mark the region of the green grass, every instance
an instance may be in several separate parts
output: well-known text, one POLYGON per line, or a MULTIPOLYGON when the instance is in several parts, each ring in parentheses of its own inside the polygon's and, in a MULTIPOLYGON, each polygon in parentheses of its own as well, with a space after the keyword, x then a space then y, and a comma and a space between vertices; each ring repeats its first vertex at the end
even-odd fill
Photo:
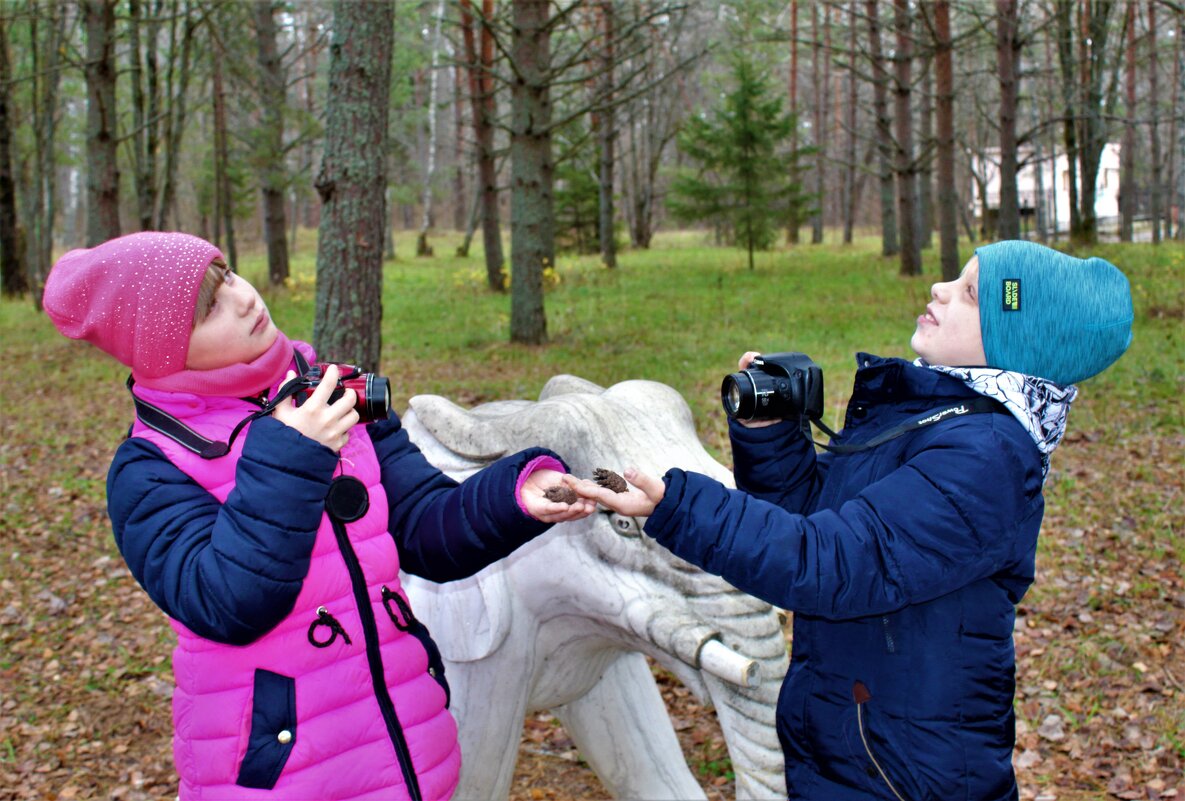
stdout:
MULTIPOLYGON (((533 348, 508 343, 510 295, 487 292, 480 252, 465 260, 451 256, 460 237, 445 233, 432 237, 437 258, 414 259, 414 232, 397 237, 398 258, 385 264, 381 371, 391 377, 397 410, 414 394, 438 393, 465 405, 506 398, 535 398, 550 376, 570 372, 603 385, 637 377, 662 381, 683 393, 706 445, 725 465, 730 462, 718 384, 744 350, 801 350, 811 355, 826 372, 828 424, 837 428, 852 382, 856 351, 909 358, 908 341, 939 272, 936 252, 926 251, 923 277, 900 278, 895 260, 880 257, 878 240, 864 237, 851 247, 802 245, 759 254, 752 272, 741 250, 713 247, 703 233, 661 234, 650 251, 624 251, 617 270, 607 271, 596 257, 560 256, 546 300, 550 344, 533 348)), ((1021 603, 1028 623, 1018 633, 1018 682, 1027 691, 1017 710, 1033 731, 1050 711, 1062 712, 1073 737, 1104 728, 1098 708, 1140 710, 1146 695, 1130 675, 1135 660, 1166 671, 1183 657, 1177 638, 1148 627, 1166 613, 1181 621, 1171 599, 1181 592, 1185 521, 1181 506, 1185 375, 1185 246, 1105 245, 1092 251, 1118 264, 1131 279, 1137 314, 1133 347, 1112 369, 1084 383, 1070 418, 1068 443, 1054 455, 1035 586, 1021 603), (1096 620, 1064 636, 1063 627, 1087 609, 1096 620), (1059 681, 1056 693, 1039 690, 1047 677, 1059 681)), ((31 725, 67 691, 71 703, 112 711, 95 736, 106 743, 122 741, 129 697, 154 710, 160 701, 138 678, 163 669, 171 634, 119 565, 103 512, 106 464, 131 420, 123 367, 86 344, 69 342, 24 298, 0 300, 0 351, 7 367, 0 418, 0 529, 10 534, 0 550, 0 578, 21 622, 0 633, 3 672, 16 673, 13 716, 31 725), (57 617, 44 613, 43 588, 68 596, 71 611, 57 617), (54 671, 75 678, 55 684, 44 677, 47 663, 61 661, 54 671), (95 646, 97 632, 109 633, 119 650, 95 646)), ((248 248, 239 269, 262 290, 277 322, 293 338, 311 339, 315 282, 315 235, 302 231, 288 287, 267 288, 265 253, 248 248)), ((1169 755, 1185 760, 1179 725, 1181 703, 1178 697, 1145 720, 1169 755)), ((151 721, 155 739, 126 741, 164 776, 167 739, 167 703, 151 721)), ((50 733, 0 741, 0 764, 32 760, 45 742, 72 742, 50 733)), ((1044 787, 1101 782, 1093 773, 1067 780, 1068 763, 1051 772, 1048 760, 1023 779, 1044 787)), ((729 776, 724 754, 693 754, 702 776, 729 776)), ((1124 756, 1117 771, 1145 772, 1139 752, 1124 756)), ((1041 745, 1030 732, 1023 748, 1041 745)))
MULTIPOLYGON (((744 350, 798 350, 808 353, 825 369, 828 403, 827 423, 836 425, 850 389, 856 351, 909 357, 908 341, 938 273, 937 252, 926 251, 923 277, 898 277, 896 260, 880 257, 878 240, 868 237, 849 247, 804 245, 758 254, 756 270, 748 271, 742 250, 713 247, 704 233, 676 232, 659 235, 652 250, 622 252, 618 270, 605 270, 597 257, 560 256, 555 269, 559 280, 546 294, 549 345, 532 347, 509 344, 509 296, 487 291, 479 245, 467 260, 452 256, 459 236, 445 232, 433 238, 436 258, 414 258, 413 233, 397 236, 397 258, 384 266, 381 370, 392 377, 397 406, 416 393, 442 394, 466 403, 505 398, 534 398, 551 374, 570 372, 604 385, 631 378, 648 378, 672 385, 685 396, 705 437, 718 446, 724 428, 717 395, 720 380, 744 350)), ((1123 435, 1112 414, 1116 408, 1139 413, 1137 424, 1178 432, 1185 428, 1179 396, 1185 371, 1185 349, 1180 330, 1185 298, 1185 247, 1169 244, 1160 246, 1104 245, 1093 251, 1119 264, 1131 278, 1137 309, 1135 340, 1129 353, 1106 374, 1084 383, 1072 425, 1109 439, 1123 435)), ((315 280, 315 232, 302 232, 289 288, 266 287, 266 255, 258 248, 244 255, 239 270, 263 290, 277 323, 293 338, 311 339, 315 280)), ((60 345, 50 324, 25 302, 0 302, 0 333, 6 343, 25 339, 32 350, 60 345)), ((103 380, 122 371, 108 364, 81 365, 81 380, 103 380)), ((79 349, 81 362, 94 362, 87 350, 79 349)), ((963 258, 969 257, 973 246, 963 243, 963 258)))

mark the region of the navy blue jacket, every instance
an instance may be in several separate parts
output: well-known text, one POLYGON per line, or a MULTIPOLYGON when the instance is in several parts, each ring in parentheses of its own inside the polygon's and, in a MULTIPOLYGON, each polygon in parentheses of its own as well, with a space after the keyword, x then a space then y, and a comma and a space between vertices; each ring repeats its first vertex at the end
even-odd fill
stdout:
MULTIPOLYGON (((251 424, 236 472, 236 486, 224 505, 170 461, 152 442, 130 437, 119 447, 107 476, 108 509, 118 547, 137 581, 163 611, 201 636, 221 643, 246 644, 265 634, 289 614, 301 589, 338 457, 331 450, 268 416, 251 424), (260 498, 282 499, 260 507, 260 498)), ((402 570, 439 582, 465 578, 509 553, 550 527, 524 514, 514 497, 517 477, 531 459, 552 452, 533 448, 501 459, 459 484, 430 464, 393 417, 367 427, 375 449, 389 506, 389 528, 397 544, 402 570)))
MULTIPOLYGON (((731 425, 737 491, 702 476, 675 469, 665 475, 666 493, 644 529, 679 556, 721 576, 740 589, 794 612, 792 660, 778 703, 778 733, 784 750, 789 798, 832 801, 880 798, 988 801, 1018 797, 1011 761, 1014 741, 1014 652, 1012 640, 1015 608, 1033 579, 1036 543, 1043 512, 1041 456, 1030 436, 1011 414, 971 414, 922 428, 873 448, 845 455, 816 454, 794 422, 752 429, 731 425)), ((963 382, 928 368, 862 354, 839 444, 859 444, 915 414, 977 397, 963 382)))

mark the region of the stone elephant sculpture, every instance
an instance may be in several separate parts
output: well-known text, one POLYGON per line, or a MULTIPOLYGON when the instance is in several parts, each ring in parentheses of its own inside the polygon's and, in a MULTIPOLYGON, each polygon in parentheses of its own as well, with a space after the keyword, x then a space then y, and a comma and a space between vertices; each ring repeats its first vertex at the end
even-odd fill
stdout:
MULTIPOLYGON (((433 633, 444 657, 464 757, 457 799, 492 799, 508 797, 525 714, 551 709, 610 794, 629 799, 701 799, 706 796, 689 769, 644 655, 654 658, 716 711, 735 770, 737 798, 785 798, 783 763, 774 720, 778 692, 789 662, 777 610, 672 555, 641 532, 641 521, 601 511, 583 520, 556 526, 503 561, 464 581, 441 585, 406 576, 414 608, 433 633)), ((588 477, 597 466, 620 470, 631 464, 658 476, 674 465, 714 476, 732 486, 732 474, 707 454, 696 434, 690 410, 675 389, 651 381, 626 381, 606 389, 572 376, 556 376, 546 384, 538 401, 499 401, 466 410, 439 396, 414 396, 403 425, 430 461, 455 478, 463 478, 500 456, 537 443, 562 454, 574 474, 588 477)))

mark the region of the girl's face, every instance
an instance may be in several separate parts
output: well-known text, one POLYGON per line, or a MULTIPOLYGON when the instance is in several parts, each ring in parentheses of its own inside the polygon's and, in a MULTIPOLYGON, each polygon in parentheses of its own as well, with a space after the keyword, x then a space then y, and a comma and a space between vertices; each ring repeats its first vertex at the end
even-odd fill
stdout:
POLYGON ((212 306, 205 318, 196 324, 191 334, 185 367, 195 370, 209 370, 252 361, 264 353, 276 340, 278 330, 272 321, 264 302, 253 286, 241 277, 227 271, 224 281, 215 292, 212 306))
POLYGON ((973 256, 958 279, 951 282, 934 284, 931 289, 932 301, 926 308, 925 313, 917 318, 917 326, 910 342, 912 348, 926 363, 948 366, 986 366, 986 358, 983 346, 978 299, 978 259, 973 256))

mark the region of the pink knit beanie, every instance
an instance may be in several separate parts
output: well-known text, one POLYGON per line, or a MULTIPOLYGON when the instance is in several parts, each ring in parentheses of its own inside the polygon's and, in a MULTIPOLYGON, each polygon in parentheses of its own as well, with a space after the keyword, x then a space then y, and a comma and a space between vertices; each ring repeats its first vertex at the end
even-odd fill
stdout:
POLYGON ((113 239, 93 248, 72 250, 60 258, 47 277, 42 306, 60 332, 70 338, 87 340, 130 367, 136 377, 157 378, 184 370, 198 291, 210 262, 223 256, 218 248, 196 236, 180 233, 142 232, 113 239))

